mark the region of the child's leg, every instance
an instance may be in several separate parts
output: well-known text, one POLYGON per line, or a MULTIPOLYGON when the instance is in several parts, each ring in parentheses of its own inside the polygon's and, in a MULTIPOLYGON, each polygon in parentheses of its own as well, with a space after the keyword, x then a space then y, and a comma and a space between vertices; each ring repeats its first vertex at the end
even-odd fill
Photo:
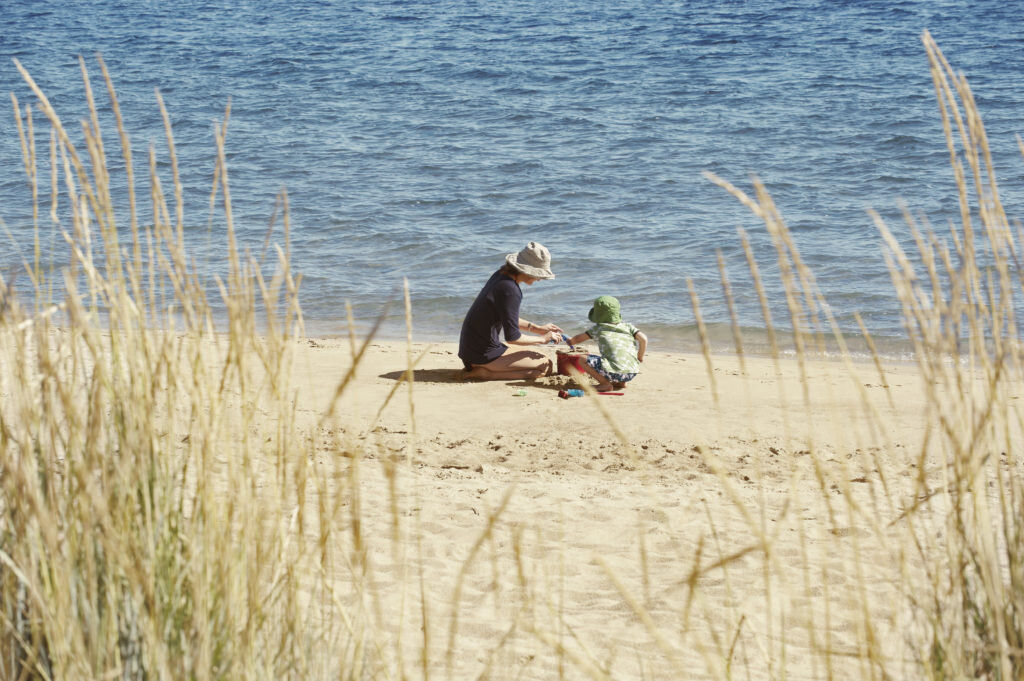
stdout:
POLYGON ((589 355, 587 360, 581 363, 584 370, 589 376, 596 380, 598 384, 595 388, 598 392, 606 392, 612 390, 612 383, 591 364, 591 357, 595 357, 599 359, 600 356, 594 355, 589 355))
POLYGON ((635 373, 629 373, 625 374, 614 374, 610 376, 610 379, 614 390, 618 391, 623 390, 627 387, 628 382, 635 378, 637 374, 635 373))

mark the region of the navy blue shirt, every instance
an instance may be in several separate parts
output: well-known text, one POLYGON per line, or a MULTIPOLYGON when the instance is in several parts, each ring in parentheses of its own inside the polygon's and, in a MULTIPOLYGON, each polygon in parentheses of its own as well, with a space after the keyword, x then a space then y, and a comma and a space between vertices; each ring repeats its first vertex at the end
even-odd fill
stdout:
POLYGON ((518 327, 520 305, 522 298, 522 292, 516 281, 499 269, 490 278, 479 293, 470 308, 464 320, 461 331, 458 355, 467 367, 471 364, 486 364, 501 356, 508 347, 499 341, 499 335, 503 330, 505 341, 514 341, 520 338, 521 333, 518 327))

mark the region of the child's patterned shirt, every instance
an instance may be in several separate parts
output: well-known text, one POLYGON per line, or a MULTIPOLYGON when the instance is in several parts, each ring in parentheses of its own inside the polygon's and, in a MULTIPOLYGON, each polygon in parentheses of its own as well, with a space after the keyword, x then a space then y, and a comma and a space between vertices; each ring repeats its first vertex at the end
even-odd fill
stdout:
POLYGON ((622 374, 639 373, 640 363, 637 357, 637 343, 634 337, 639 331, 637 327, 627 322, 617 323, 597 323, 585 332, 597 342, 599 351, 602 357, 602 368, 606 371, 622 374))

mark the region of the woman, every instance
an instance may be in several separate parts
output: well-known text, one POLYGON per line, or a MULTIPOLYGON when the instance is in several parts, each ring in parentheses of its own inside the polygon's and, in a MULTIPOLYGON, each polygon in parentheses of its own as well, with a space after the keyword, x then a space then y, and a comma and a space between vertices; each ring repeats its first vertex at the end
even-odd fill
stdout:
POLYGON ((509 254, 504 265, 490 277, 470 307, 461 329, 459 353, 469 377, 487 380, 533 379, 552 373, 552 362, 545 354, 532 350, 512 350, 498 339, 503 332, 506 343, 517 346, 543 345, 550 341, 561 342, 561 329, 555 324, 538 325, 519 317, 519 310, 522 297, 521 284, 531 285, 537 280, 554 278, 550 265, 551 259, 548 250, 540 243, 530 242, 520 252, 509 254), (542 335, 522 335, 522 331, 542 335))

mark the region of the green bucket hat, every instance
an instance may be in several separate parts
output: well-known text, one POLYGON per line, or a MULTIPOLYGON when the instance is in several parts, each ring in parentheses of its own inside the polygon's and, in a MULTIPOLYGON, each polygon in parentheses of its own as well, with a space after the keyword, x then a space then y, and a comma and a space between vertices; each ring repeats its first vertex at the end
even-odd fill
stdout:
POLYGON ((617 323, 621 321, 620 308, 620 304, 618 300, 611 296, 600 296, 595 300, 591 309, 588 314, 589 320, 596 323, 617 323))

